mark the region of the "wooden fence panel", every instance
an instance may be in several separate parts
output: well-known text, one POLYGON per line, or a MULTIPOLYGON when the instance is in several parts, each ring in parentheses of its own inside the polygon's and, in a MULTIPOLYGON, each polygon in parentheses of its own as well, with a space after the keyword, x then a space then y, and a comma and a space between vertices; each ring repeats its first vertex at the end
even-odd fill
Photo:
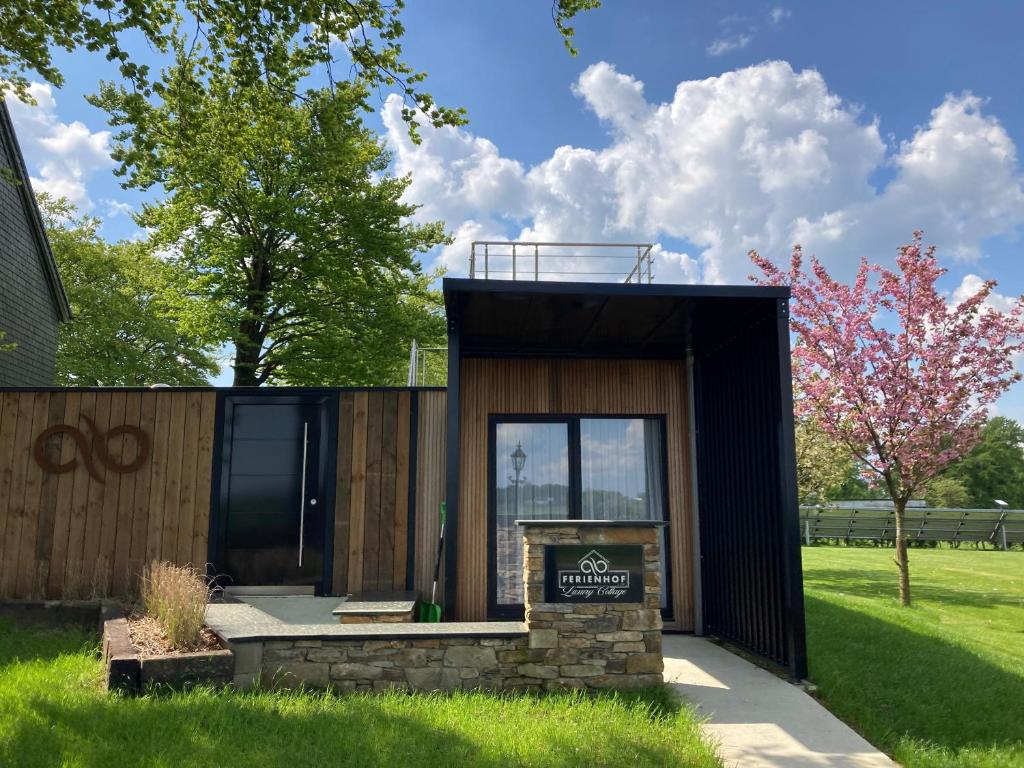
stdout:
POLYGON ((443 494, 444 408, 445 392, 413 390, 341 392, 339 410, 332 592, 341 594, 369 591, 404 591, 411 585, 420 595, 424 595, 422 571, 431 570, 438 528, 427 520, 436 522, 439 493, 443 494), (413 572, 409 572, 409 546, 413 547, 413 572), (428 490, 421 489, 422 482, 428 483, 428 490), (427 446, 419 442, 426 436, 427 446))
POLYGON ((141 567, 150 559, 159 557, 203 567, 207 551, 216 394, 213 390, 66 390, 50 391, 7 391, 0 393, 0 598, 77 598, 134 592, 141 567), (146 458, 134 471, 120 471, 133 463, 143 450, 146 458), (135 435, 119 426, 141 429, 146 445, 140 445, 135 435), (39 440, 44 430, 62 425, 66 428, 39 440))

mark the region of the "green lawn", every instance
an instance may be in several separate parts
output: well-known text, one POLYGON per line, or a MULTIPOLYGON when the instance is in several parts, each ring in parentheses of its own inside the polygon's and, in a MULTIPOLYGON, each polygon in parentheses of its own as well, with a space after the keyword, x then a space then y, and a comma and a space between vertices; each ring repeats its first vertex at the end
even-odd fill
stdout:
POLYGON ((1024 765, 1024 553, 942 549, 911 549, 910 558, 913 608, 901 609, 897 603, 897 584, 891 549, 817 546, 803 549, 810 672, 824 704, 873 742, 910 768, 941 766, 980 768, 1024 765))
POLYGON ((25 631, 0 622, 0 766, 246 766, 457 766, 576 766, 665 765, 709 767, 721 765, 704 741, 689 710, 679 709, 663 689, 632 697, 610 695, 593 698, 563 694, 534 697, 462 693, 451 696, 394 694, 333 696, 313 693, 240 693, 197 690, 131 699, 107 695, 97 686, 101 667, 95 656, 96 639, 71 632, 25 631))

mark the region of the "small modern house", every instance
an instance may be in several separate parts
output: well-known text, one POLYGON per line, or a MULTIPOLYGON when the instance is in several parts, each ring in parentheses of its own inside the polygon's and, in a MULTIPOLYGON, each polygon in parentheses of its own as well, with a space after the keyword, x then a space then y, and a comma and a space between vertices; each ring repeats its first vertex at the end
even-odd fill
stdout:
POLYGON ((49 244, 6 104, 0 98, 0 329, 5 335, 0 341, 0 345, 14 344, 13 350, 0 353, 0 386, 45 386, 53 383, 59 323, 70 320, 70 309, 49 244))
POLYGON ((350 389, 6 389, 0 398, 0 596, 74 596, 93 591, 124 591, 142 564, 154 559, 207 564, 225 583, 298 588, 325 594, 413 591, 429 600, 442 500, 448 507, 441 591, 447 620, 485 621, 523 616, 523 536, 516 520, 661 520, 661 610, 666 630, 715 634, 803 676, 806 670, 790 378, 787 289, 770 287, 586 283, 446 278, 443 283, 448 325, 448 386, 350 389))

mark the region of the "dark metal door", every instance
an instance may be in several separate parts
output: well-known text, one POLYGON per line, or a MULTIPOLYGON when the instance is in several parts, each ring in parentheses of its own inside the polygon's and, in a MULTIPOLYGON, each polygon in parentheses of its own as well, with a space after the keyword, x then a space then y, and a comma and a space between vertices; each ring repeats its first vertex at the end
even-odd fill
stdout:
POLYGON ((329 455, 328 403, 326 398, 297 396, 231 396, 225 397, 219 519, 221 535, 216 569, 224 585, 294 586, 311 584, 321 591, 325 580, 326 523, 329 455))

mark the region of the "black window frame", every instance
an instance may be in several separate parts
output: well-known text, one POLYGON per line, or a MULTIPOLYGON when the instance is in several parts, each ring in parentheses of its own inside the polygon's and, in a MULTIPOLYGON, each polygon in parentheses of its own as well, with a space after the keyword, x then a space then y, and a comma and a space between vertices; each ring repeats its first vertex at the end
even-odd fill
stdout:
POLYGON ((488 415, 487 492, 487 619, 523 620, 525 613, 525 605, 497 604, 497 554, 496 431, 499 424, 525 424, 534 423, 567 425, 569 472, 569 501, 570 519, 582 521, 582 450, 580 436, 580 421, 585 420, 612 419, 619 420, 641 419, 659 421, 661 432, 662 516, 665 545, 663 553, 666 578, 666 606, 661 610, 663 621, 673 621, 673 586, 670 530, 671 528, 669 494, 667 414, 661 413, 631 413, 613 414, 605 413, 533 414, 502 413, 488 415))

